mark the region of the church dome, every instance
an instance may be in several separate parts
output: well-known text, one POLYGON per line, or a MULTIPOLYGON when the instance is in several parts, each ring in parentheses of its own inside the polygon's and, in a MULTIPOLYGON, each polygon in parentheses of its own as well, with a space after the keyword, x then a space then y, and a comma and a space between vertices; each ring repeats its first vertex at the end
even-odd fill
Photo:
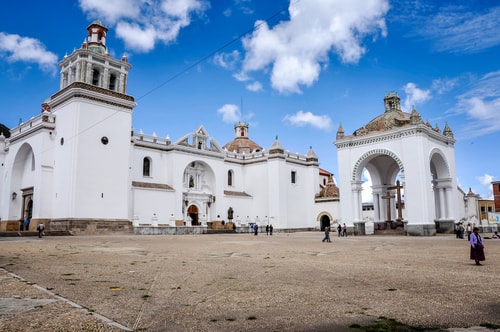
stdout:
POLYGON ((367 124, 354 132, 354 135, 357 136, 365 135, 372 132, 383 131, 389 130, 396 127, 402 127, 411 124, 412 115, 408 113, 402 111, 400 107, 400 98, 393 92, 386 95, 384 99, 385 108, 385 112, 372 120, 367 124))
POLYGON ((223 148, 230 152, 243 153, 248 153, 257 152, 263 150, 263 148, 252 140, 248 138, 248 123, 240 122, 235 125, 235 139, 232 141, 225 144, 223 148))

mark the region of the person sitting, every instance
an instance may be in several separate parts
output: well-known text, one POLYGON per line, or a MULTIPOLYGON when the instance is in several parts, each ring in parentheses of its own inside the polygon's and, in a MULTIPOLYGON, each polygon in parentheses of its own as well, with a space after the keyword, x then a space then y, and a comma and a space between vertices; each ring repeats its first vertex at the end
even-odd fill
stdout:
POLYGON ((500 235, 498 235, 498 231, 495 231, 493 235, 492 234, 492 239, 500 239, 500 235))

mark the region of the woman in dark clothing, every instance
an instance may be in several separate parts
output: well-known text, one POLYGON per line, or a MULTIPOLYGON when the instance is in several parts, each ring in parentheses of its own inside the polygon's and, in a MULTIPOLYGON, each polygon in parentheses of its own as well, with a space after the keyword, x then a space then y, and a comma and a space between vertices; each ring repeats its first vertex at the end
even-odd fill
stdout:
POLYGON ((476 265, 481 265, 480 262, 485 260, 484 247, 483 241, 480 235, 479 234, 479 229, 478 227, 474 227, 472 232, 470 236, 470 242, 471 246, 470 255, 470 259, 476 260, 475 261, 476 265))

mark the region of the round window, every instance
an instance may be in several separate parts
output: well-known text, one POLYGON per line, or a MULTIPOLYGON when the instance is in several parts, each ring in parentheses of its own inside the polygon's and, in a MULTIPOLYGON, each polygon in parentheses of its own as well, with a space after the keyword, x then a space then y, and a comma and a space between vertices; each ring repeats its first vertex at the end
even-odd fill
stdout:
POLYGON ((101 139, 102 144, 107 145, 109 143, 109 139, 105 136, 104 135, 101 139))

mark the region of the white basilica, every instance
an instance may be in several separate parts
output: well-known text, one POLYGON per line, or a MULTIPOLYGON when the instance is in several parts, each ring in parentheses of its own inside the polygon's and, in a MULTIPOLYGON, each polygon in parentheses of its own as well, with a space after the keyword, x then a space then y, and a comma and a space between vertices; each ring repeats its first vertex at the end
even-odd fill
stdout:
POLYGON ((126 58, 114 59, 107 53, 106 38, 107 28, 97 21, 87 27, 88 36, 82 46, 60 62, 61 74, 59 90, 44 102, 40 114, 12 129, 8 138, 0 134, 0 231, 19 231, 26 219, 30 219, 29 230, 35 230, 37 224, 44 223, 49 231, 65 230, 78 234, 94 234, 106 231, 132 230, 138 234, 170 234, 203 233, 215 223, 232 224, 240 231, 247 231, 249 225, 256 224, 262 227, 271 224, 277 231, 318 229, 345 222, 350 232, 365 235, 367 220, 363 218, 361 193, 364 169, 368 170, 372 178, 373 215, 369 221, 375 229, 403 229, 409 235, 432 235, 438 232, 449 232, 458 220, 469 220, 475 217, 475 211, 464 203, 466 195, 456 187, 453 133, 446 124, 443 131, 423 123, 415 109, 410 115, 401 111, 399 97, 395 94, 386 94, 384 113, 349 136, 339 127, 336 142, 340 182, 337 188, 331 173, 319 168, 318 158, 311 147, 305 155, 288 153, 277 138, 271 146, 264 148, 250 139, 247 123, 236 123, 234 140, 222 146, 201 125, 176 141, 132 131, 132 112, 135 106, 134 98, 126 94, 128 72, 131 67, 126 58))
POLYGON ((137 233, 155 234, 203 233, 213 221, 233 222, 240 229, 256 222, 260 226, 272 224, 275 229, 306 229, 323 228, 338 217, 338 191, 329 174, 319 168, 318 158, 311 148, 305 155, 288 153, 277 139, 269 148, 263 148, 249 138, 247 123, 235 124, 235 139, 223 146, 213 139, 202 125, 175 141, 132 131, 132 112, 135 106, 134 98, 126 94, 128 72, 131 67, 126 58, 114 59, 107 53, 106 40, 107 28, 97 21, 87 27, 88 35, 82 47, 60 61, 61 75, 59 90, 43 103, 41 114, 11 130, 11 137, 0 136, 1 151, 0 206, 1 230, 19 230, 19 223, 30 219, 29 230, 35 230, 38 223, 44 223, 49 230, 69 230, 76 233, 94 233, 107 230, 134 229, 137 233))

